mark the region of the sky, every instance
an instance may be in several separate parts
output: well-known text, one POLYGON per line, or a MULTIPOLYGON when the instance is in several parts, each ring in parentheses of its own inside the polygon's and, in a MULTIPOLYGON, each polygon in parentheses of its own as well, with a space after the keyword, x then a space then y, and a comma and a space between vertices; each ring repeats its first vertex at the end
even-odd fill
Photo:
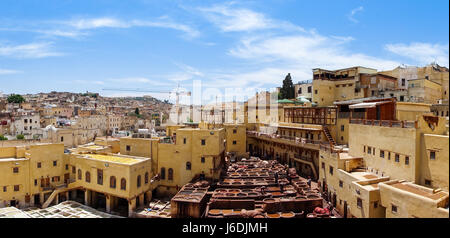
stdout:
POLYGON ((363 66, 383 70, 390 70, 400 65, 423 66, 432 62, 449 67, 449 1, 371 0, 310 1, 290 0, 266 0, 262 1, 154 0, 1 0, 0 5, 0 92, 21 94, 57 91, 82 92, 97 92, 105 96, 127 96, 150 95, 163 99, 170 99, 167 93, 153 93, 171 91, 178 86, 191 90, 193 80, 201 80, 202 90, 208 89, 210 99, 229 88, 247 89, 251 88, 270 89, 281 85, 286 74, 290 73, 294 82, 312 79, 312 68, 336 69, 354 66, 363 66), (102 90, 106 88, 134 88, 150 92, 131 92, 102 90))

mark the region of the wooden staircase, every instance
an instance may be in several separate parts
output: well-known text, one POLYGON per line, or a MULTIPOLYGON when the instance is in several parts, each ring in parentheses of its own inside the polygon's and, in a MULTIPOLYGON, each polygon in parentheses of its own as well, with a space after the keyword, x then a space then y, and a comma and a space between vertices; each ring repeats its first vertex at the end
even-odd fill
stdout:
POLYGON ((324 126, 323 129, 323 131, 328 140, 333 147, 334 145, 335 147, 336 143, 331 135, 330 131, 329 131, 328 127, 324 126))

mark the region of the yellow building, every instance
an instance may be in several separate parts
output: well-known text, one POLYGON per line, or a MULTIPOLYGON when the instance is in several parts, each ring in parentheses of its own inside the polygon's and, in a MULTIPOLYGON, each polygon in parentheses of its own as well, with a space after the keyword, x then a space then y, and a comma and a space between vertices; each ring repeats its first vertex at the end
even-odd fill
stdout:
POLYGON ((230 152, 234 154, 239 157, 247 157, 246 149, 246 145, 247 137, 246 128, 244 124, 223 124, 226 134, 226 146, 225 150, 226 152, 230 152))

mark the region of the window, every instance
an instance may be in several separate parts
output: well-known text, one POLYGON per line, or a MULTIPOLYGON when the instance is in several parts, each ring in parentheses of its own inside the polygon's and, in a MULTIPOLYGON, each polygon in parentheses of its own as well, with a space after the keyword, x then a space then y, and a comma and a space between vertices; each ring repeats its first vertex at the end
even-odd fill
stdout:
POLYGON ((69 165, 67 163, 65 166, 65 170, 68 170, 69 169, 69 165))
POLYGON ((406 82, 405 84, 406 81, 405 78, 402 78, 401 81, 401 85, 404 86, 405 86, 406 82))
POLYGON ((235 129, 233 129, 233 134, 236 134, 237 132, 237 130, 235 129))
POLYGON ((238 144, 237 143, 234 139, 233 144, 234 145, 238 144))
POLYGON ((201 157, 201 163, 205 163, 205 157, 201 157))
POLYGON ((400 96, 400 101, 403 102, 404 100, 404 96, 402 96, 404 95, 400 96))
POLYGON ((339 183, 339 187, 341 187, 342 189, 343 185, 343 181, 340 180, 339 183))
POLYGON ((383 150, 380 150, 380 157, 383 158, 385 157, 384 152, 383 150))
POLYGON ((74 165, 72 168, 72 173, 75 174, 76 173, 75 170, 76 172, 76 167, 74 165))
POLYGON ((81 169, 78 169, 78 180, 81 180, 82 178, 82 173, 81 169))
POLYGON ((298 94, 302 94, 302 88, 300 87, 298 91, 298 94))
POLYGON ((396 213, 397 211, 397 206, 396 206, 392 204, 391 207, 391 209, 392 213, 396 213))
POLYGON ((409 158, 407 155, 405 158, 405 165, 409 165, 409 158))
POLYGON ((137 186, 138 188, 141 187, 141 177, 139 174, 137 177, 137 186))
POLYGON ((149 174, 147 171, 145 174, 145 179, 144 177, 145 184, 148 184, 149 180, 149 174))
POLYGON ((110 179, 110 188, 116 188, 116 180, 115 176, 111 176, 110 179))
POLYGON ((206 143, 205 139, 202 139, 201 141, 201 145, 205 145, 206 143))
POLYGON ((14 167, 13 169, 13 173, 19 173, 19 168, 18 167, 14 167))
POLYGON ((429 180, 425 179, 425 185, 427 186, 431 186, 432 183, 431 180, 429 180))
POLYGON ((85 174, 85 181, 89 183, 90 183, 90 172, 87 171, 85 174))
POLYGON ((331 166, 329 166, 329 172, 332 176, 333 174, 333 167, 331 166))
POLYGON ((14 185, 14 191, 19 191, 20 190, 20 186, 18 185, 14 185))
POLYGON ((315 90, 315 94, 318 94, 318 90, 315 90))
POLYGON ((5 186, 3 186, 3 192, 7 192, 7 187, 5 186))
POLYGON ((378 202, 376 201, 372 204, 374 204, 374 208, 378 208, 378 202))
POLYGON ((163 179, 164 181, 165 177, 165 168, 163 167, 162 166, 160 174, 162 180, 163 179))
POLYGON ((174 169, 170 168, 168 170, 168 180, 173 180, 173 170, 174 169))
POLYGON ((399 154, 395 154, 395 162, 399 162, 399 154))
POLYGON ((325 163, 323 161, 321 166, 323 170, 324 168, 325 170, 325 163))
POLYGON ((312 86, 308 86, 308 93, 311 93, 312 91, 312 86))
POLYGON ((99 185, 103 185, 103 170, 99 169, 97 169, 97 182, 99 185))
POLYGON ((131 150, 131 146, 130 145, 126 145, 126 151, 130 151, 131 150))
POLYGON ((434 151, 430 151, 430 160, 435 160, 436 158, 436 152, 434 151))
POLYGON ((53 166, 57 166, 57 161, 53 161, 53 166))
POLYGON ((37 168, 41 168, 41 162, 38 162, 37 164, 37 168))
POLYGON ((361 198, 357 198, 357 206, 358 208, 362 208, 362 199, 361 198))
POLYGON ((190 162, 186 162, 186 170, 191 170, 191 163, 190 162))
POLYGON ((123 178, 121 180, 121 190, 126 190, 126 180, 127 179, 123 178))
POLYGON ((371 154, 372 152, 372 148, 370 147, 368 147, 368 154, 371 154))
POLYGON ((391 153, 389 152, 388 152, 388 159, 389 161, 391 157, 391 153))
POLYGON ((63 142, 64 141, 64 137, 61 137, 60 141, 63 142))
POLYGON ((183 144, 186 144, 186 140, 187 142, 186 138, 183 138, 183 144))
POLYGON ((38 186, 37 185, 38 182, 36 178, 34 181, 34 186, 38 186))
POLYGON ((373 148, 373 155, 375 155, 375 150, 377 149, 373 148))
POLYGON ((345 130, 345 126, 343 125, 341 125, 341 131, 344 131, 345 130))
POLYGON ((366 150, 366 146, 363 147, 363 151, 365 154, 366 150))

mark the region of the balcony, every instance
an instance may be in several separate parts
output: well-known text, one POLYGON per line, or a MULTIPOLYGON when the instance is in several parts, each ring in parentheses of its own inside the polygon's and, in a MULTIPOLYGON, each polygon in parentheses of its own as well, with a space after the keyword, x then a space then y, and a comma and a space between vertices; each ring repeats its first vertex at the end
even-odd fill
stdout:
POLYGON ((277 142, 295 146, 299 146, 306 147, 312 149, 318 150, 319 149, 319 145, 321 141, 305 139, 305 138, 294 137, 290 136, 286 136, 275 134, 264 133, 253 131, 247 131, 247 136, 265 140, 277 142))
POLYGON ((400 121, 394 120, 375 120, 359 119, 353 118, 351 119, 350 120, 350 124, 359 124, 366 125, 379 126, 388 127, 407 128, 417 128, 417 122, 413 121, 400 121))

